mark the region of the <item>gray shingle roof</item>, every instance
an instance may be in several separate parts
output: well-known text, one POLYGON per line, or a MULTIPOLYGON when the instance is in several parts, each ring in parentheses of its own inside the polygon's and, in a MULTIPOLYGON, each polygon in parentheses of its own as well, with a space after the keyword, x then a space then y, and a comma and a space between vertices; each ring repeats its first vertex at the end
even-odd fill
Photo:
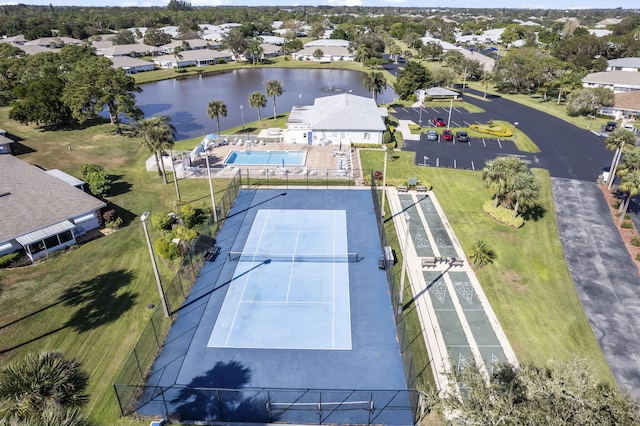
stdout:
POLYGON ((585 83, 598 84, 614 84, 640 87, 640 72, 616 71, 609 71, 607 72, 598 72, 589 74, 584 77, 582 81, 585 83))
POLYGON ((341 94, 332 96, 322 97, 315 100, 312 114, 310 118, 310 125, 312 129, 335 130, 373 130, 384 131, 386 127, 382 118, 382 114, 375 101, 371 98, 362 97, 349 94, 341 94))
POLYGON ((640 57, 629 57, 627 58, 623 58, 608 60, 608 66, 611 67, 634 68, 640 69, 640 57))
POLYGON ((10 155, 0 155, 0 194, 10 193, 0 197, 0 242, 8 241, 21 235, 105 207, 105 203, 82 191, 46 173, 42 170, 10 155))

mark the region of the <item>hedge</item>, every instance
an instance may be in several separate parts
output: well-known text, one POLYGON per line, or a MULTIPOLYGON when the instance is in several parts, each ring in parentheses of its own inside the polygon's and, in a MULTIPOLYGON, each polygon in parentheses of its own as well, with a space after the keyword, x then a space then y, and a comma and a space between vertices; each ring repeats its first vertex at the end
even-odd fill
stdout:
POLYGON ((524 225, 524 219, 520 216, 513 217, 513 210, 505 209, 503 206, 493 207, 493 200, 487 200, 483 205, 483 211, 498 222, 517 229, 524 225))
POLYGON ((469 126, 470 129, 479 133, 484 133, 492 135, 499 137, 509 137, 513 136, 512 131, 508 128, 501 125, 493 124, 485 124, 481 125, 473 124, 469 126))

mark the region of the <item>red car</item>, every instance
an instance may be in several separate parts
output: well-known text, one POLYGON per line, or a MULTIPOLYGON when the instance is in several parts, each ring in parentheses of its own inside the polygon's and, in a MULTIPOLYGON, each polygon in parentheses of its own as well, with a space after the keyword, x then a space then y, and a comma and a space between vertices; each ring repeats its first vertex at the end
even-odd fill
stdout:
POLYGON ((443 118, 439 117, 432 119, 432 124, 437 127, 446 127, 446 123, 443 118))
POLYGON ((441 137, 442 141, 453 141, 453 133, 449 130, 444 130, 441 137))

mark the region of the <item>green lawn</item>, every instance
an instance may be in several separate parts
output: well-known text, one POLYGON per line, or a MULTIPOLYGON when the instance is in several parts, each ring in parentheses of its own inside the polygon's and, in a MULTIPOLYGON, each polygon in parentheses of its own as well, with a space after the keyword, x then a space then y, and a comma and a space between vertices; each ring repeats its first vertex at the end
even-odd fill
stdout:
MULTIPOLYGON (((150 154, 142 149, 137 139, 114 136, 112 124, 104 124, 80 130, 49 132, 21 125, 6 119, 7 109, 1 108, 0 119, 8 132, 24 140, 19 143, 35 151, 18 157, 23 160, 47 168, 58 168, 80 177, 80 166, 89 162, 104 164, 108 173, 118 176, 117 195, 109 198, 124 218, 126 226, 117 232, 55 256, 35 266, 0 272, 0 309, 3 326, 0 341, 3 365, 22 357, 27 353, 45 350, 58 350, 81 361, 90 378, 88 413, 98 425, 149 424, 129 419, 121 419, 112 385, 115 374, 130 352, 151 313, 147 306, 151 303, 160 304, 141 225, 137 217, 144 211, 170 211, 176 196, 172 176, 166 186, 155 173, 145 171, 144 162, 150 154)), ((180 180, 181 199, 203 209, 209 206, 209 189, 206 179, 180 180)), ((173 274, 161 260, 159 265, 163 281, 168 283, 173 274)), ((227 183, 216 181, 216 192, 227 183)), ((152 238, 157 234, 151 229, 152 238)))
MULTIPOLYGON (((399 181, 418 176, 420 183, 430 183, 460 242, 467 251, 477 239, 485 239, 498 255, 496 263, 477 271, 477 275, 519 360, 544 365, 550 360, 568 360, 576 354, 593 363, 596 375, 601 380, 613 383, 612 376, 584 313, 565 264, 556 224, 549 177, 545 170, 534 170, 542 186, 540 203, 545 214, 536 221, 528 221, 523 228, 516 230, 501 225, 482 213, 482 203, 493 196, 482 184, 480 172, 414 166, 414 153, 396 151, 387 166, 388 176, 399 181)), ((371 151, 360 151, 364 170, 382 170, 383 152, 371 151)))

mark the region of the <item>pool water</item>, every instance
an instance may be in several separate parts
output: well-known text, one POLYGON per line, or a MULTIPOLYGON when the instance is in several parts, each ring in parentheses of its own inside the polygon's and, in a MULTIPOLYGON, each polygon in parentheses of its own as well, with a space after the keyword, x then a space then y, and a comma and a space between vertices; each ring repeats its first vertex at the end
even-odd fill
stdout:
POLYGON ((253 165, 276 166, 301 166, 305 164, 306 158, 306 151, 236 151, 234 150, 229 153, 224 162, 225 165, 253 165))

